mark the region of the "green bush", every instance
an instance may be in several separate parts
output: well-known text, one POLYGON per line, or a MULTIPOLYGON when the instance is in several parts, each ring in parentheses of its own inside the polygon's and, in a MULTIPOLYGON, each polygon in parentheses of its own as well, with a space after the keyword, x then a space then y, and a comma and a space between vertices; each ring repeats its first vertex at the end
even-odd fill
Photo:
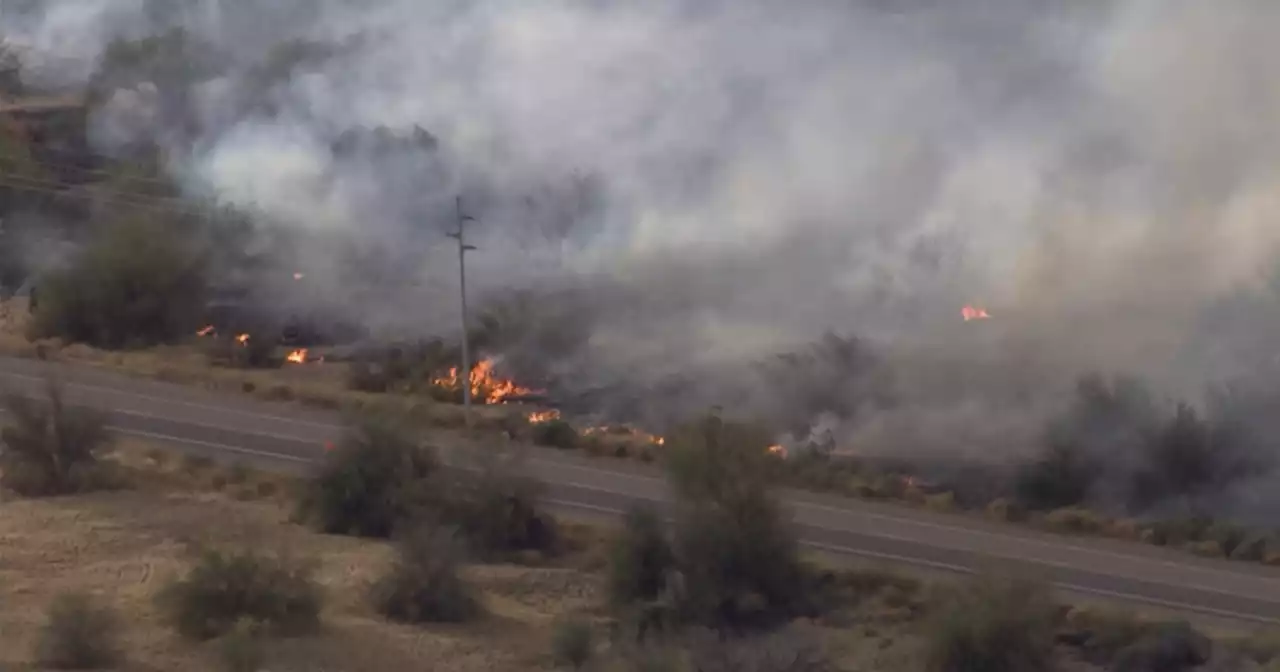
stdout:
POLYGON ((1212 654, 1212 642, 1204 635, 1197 632, 1185 621, 1154 624, 1136 641, 1120 650, 1116 655, 1110 668, 1119 672, 1180 672, 1198 667, 1208 662, 1212 654))
POLYGON ((0 461, 3 472, 0 481, 5 487, 26 496, 49 496, 75 493, 109 485, 104 467, 98 460, 98 453, 109 445, 111 439, 103 415, 86 408, 67 406, 64 401, 61 386, 50 380, 47 401, 41 402, 14 395, 8 398, 5 405, 11 422, 0 430, 0 441, 5 446, 0 461))
POLYGON ((521 551, 553 552, 558 542, 554 518, 542 511, 539 503, 542 487, 540 483, 523 474, 511 457, 495 451, 479 458, 480 462, 474 469, 459 472, 449 489, 448 502, 443 506, 445 520, 459 529, 475 551, 485 557, 503 557, 521 551))
POLYGON ((774 471, 767 436, 758 428, 744 424, 725 422, 713 415, 699 424, 676 431, 668 443, 669 473, 678 503, 674 540, 677 565, 685 578, 679 605, 683 616, 690 621, 719 628, 768 626, 795 616, 810 606, 807 575, 800 561, 796 537, 771 491, 774 471))
POLYGON ((673 566, 675 558, 663 522, 656 512, 643 508, 636 508, 628 512, 622 532, 614 541, 610 550, 609 579, 608 587, 611 600, 615 605, 626 605, 638 602, 647 602, 657 599, 664 589, 667 575, 673 566))
POLYGON ((309 568, 249 551, 228 554, 208 549, 185 577, 166 586, 158 597, 159 603, 174 628, 182 635, 197 640, 207 640, 227 634, 243 619, 256 622, 278 634, 287 636, 308 633, 318 627, 322 600, 319 588, 312 580, 309 568))
POLYGON ((590 624, 583 620, 570 618, 560 621, 555 628, 552 640, 552 652, 558 662, 575 670, 581 669, 592 657, 593 649, 593 638, 590 624))
POLYGON ((218 641, 216 650, 217 656, 223 670, 227 672, 259 672, 266 663, 266 653, 260 624, 248 619, 240 619, 231 630, 218 641))
POLYGON ((117 644, 118 620, 114 611, 98 603, 88 595, 80 593, 68 593, 57 596, 50 607, 47 619, 36 643, 36 659, 44 667, 65 670, 83 670, 109 668, 121 658, 117 644))
POLYGON ((1056 610, 1049 598, 1046 588, 1038 584, 1020 581, 1002 581, 989 577, 981 577, 947 594, 937 607, 927 633, 927 667, 934 672, 1035 672, 1052 669, 1055 617, 1056 610))
POLYGON ((304 489, 300 503, 300 518, 312 521, 325 533, 381 538, 389 537, 397 526, 416 515, 429 512, 440 493, 439 464, 433 451, 416 444, 411 433, 391 419, 374 415, 362 418, 342 439, 336 449, 328 452, 317 474, 304 489))
POLYGON ((536 445, 554 447, 568 450, 576 447, 580 438, 576 429, 570 424, 563 420, 556 419, 545 422, 535 423, 532 429, 532 440, 536 445))
POLYGON ((423 527, 406 536, 399 544, 397 558, 389 572, 374 585, 372 593, 373 601, 378 611, 393 620, 410 623, 443 622, 463 622, 475 616, 481 610, 472 589, 459 577, 458 570, 461 560, 461 548, 454 538, 452 531, 430 527, 423 527))
POLYGON ((70 266, 46 276, 39 286, 39 303, 31 326, 34 337, 55 337, 105 348, 144 346, 184 339, 199 329, 207 291, 203 261, 182 234, 178 222, 141 218, 113 223, 102 230, 70 266))

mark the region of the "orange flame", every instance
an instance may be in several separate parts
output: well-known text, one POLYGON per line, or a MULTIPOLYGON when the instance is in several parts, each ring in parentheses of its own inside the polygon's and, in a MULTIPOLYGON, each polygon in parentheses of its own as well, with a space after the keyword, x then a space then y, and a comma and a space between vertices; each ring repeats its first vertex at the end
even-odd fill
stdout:
POLYGON ((561 418, 560 412, 556 410, 551 410, 547 411, 530 413, 527 417, 529 422, 533 424, 544 423, 554 421, 561 418))
MULTIPOLYGON (((498 378, 494 373, 494 364, 492 360, 485 359, 476 364, 470 372, 469 383, 472 397, 486 404, 504 404, 511 397, 532 394, 534 390, 520 386, 510 380, 498 378)), ((447 375, 438 378, 433 381, 435 385, 449 389, 460 389, 461 383, 458 369, 455 367, 450 369, 447 375)))
POLYGON ((302 364, 307 363, 308 349, 301 349, 295 350, 286 357, 286 362, 297 364, 302 364))
POLYGON ((208 325, 196 332, 198 336, 203 337, 208 336, 215 331, 215 327, 212 325, 208 325))
POLYGON ((992 316, 984 309, 970 305, 966 305, 962 310, 962 316, 965 322, 976 320, 982 320, 991 319, 992 316))
POLYGON ((246 333, 247 334, 240 334, 236 336, 236 340, 239 344, 243 345, 247 345, 247 344, 250 339, 250 335, 246 333))
POLYGON ((768 447, 768 451, 769 453, 780 457, 785 459, 787 456, 787 451, 785 447, 779 444, 775 444, 768 447))

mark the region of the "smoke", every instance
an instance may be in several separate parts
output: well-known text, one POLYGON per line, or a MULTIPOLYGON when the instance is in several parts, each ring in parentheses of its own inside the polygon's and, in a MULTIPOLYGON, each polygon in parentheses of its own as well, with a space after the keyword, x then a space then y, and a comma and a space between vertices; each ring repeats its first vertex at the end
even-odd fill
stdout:
MULTIPOLYGON (((1247 337, 1280 323, 1265 285, 1280 239, 1273 217, 1280 203, 1280 82, 1273 75, 1280 7, 1268 0, 1142 0, 1026 3, 1009 0, 772 3, 764 0, 569 0, 449 2, 445 0, 104 2, 52 0, 26 8, 1 0, 0 36, 45 57, 40 74, 51 83, 88 82, 113 39, 182 35, 157 58, 116 63, 95 116, 96 136, 104 152, 144 139, 165 144, 176 174, 193 193, 212 194, 321 240, 352 236, 380 262, 367 270, 397 288, 347 302, 363 322, 422 333, 451 334, 455 318, 456 251, 443 233, 456 228, 456 195, 472 217, 469 280, 478 296, 528 288, 544 303, 504 353, 510 364, 555 382, 564 398, 657 422, 705 403, 733 402, 794 428, 799 414, 863 448, 1005 455, 1032 447, 1061 390, 1081 371, 1121 371, 1149 378, 1169 394, 1197 395, 1207 383, 1253 371, 1275 355, 1247 337), (820 353, 788 369, 758 365, 776 354, 803 351, 829 334, 857 335, 873 355, 850 361, 820 353), (980 303, 995 319, 965 325, 958 314, 964 303, 980 303), (173 67, 194 53, 200 68, 173 67)), ((335 252, 314 252, 308 273, 327 277, 334 292, 355 292, 335 252)))

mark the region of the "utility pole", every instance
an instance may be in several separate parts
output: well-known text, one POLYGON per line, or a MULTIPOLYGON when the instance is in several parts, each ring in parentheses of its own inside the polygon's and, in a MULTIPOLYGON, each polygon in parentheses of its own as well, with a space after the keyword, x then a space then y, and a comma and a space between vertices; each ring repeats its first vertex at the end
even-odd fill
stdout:
POLYGON ((472 217, 465 215, 462 208, 461 196, 457 196, 455 201, 458 232, 446 234, 458 240, 458 250, 460 282, 461 348, 461 370, 463 394, 464 417, 467 428, 471 427, 471 366, 469 349, 468 314, 466 293, 465 253, 478 249, 465 242, 465 226, 467 221, 476 221, 472 217))

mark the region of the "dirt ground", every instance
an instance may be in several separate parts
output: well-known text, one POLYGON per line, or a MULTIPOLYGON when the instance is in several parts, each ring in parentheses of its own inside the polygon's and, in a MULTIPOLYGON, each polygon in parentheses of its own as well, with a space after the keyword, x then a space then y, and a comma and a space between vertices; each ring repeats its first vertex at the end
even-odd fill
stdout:
MULTIPOLYGON (((73 590, 94 593, 120 612, 126 662, 118 669, 142 671, 218 670, 211 646, 186 643, 164 625, 153 600, 159 587, 184 571, 199 545, 269 549, 314 562, 326 596, 323 631, 315 636, 272 643, 269 671, 375 672, 424 669, 466 672, 555 669, 549 647, 556 618, 573 613, 600 624, 601 670, 631 670, 625 651, 609 650, 602 587, 604 529, 571 524, 567 527, 579 550, 566 557, 529 566, 485 565, 468 567, 467 578, 482 590, 487 614, 478 622, 462 626, 411 627, 389 623, 372 611, 365 598, 368 586, 389 562, 391 549, 383 543, 316 534, 290 521, 289 485, 269 477, 183 459, 161 450, 130 443, 117 451, 117 458, 128 466, 136 486, 127 490, 44 500, 8 499, 0 508, 0 670, 33 670, 28 661, 48 605, 57 594, 73 590)), ((812 627, 846 671, 902 670, 914 654, 910 640, 897 635, 898 626, 870 612, 838 627, 812 627)))

